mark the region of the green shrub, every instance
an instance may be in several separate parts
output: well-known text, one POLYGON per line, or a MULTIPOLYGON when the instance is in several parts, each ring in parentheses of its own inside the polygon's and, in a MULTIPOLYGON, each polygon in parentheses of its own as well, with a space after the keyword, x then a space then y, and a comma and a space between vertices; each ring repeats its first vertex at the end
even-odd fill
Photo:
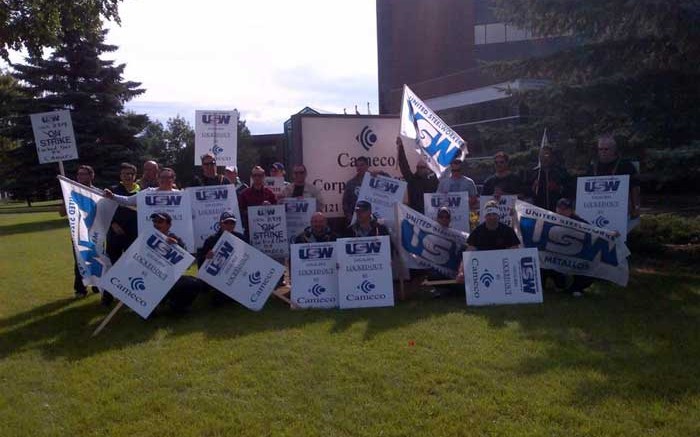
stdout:
POLYGON ((629 234, 627 244, 631 251, 646 253, 663 251, 663 245, 668 244, 696 244, 700 243, 700 216, 690 218, 668 213, 670 214, 647 215, 643 215, 641 219, 641 224, 629 234))

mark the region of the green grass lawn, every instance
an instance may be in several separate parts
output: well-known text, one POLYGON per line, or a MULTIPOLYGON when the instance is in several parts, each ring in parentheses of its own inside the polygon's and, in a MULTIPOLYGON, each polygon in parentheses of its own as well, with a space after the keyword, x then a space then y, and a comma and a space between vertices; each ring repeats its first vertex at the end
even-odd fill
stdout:
POLYGON ((465 436, 698 436, 700 431, 700 282, 692 277, 675 278, 672 274, 636 274, 626 289, 598 284, 582 299, 546 292, 544 305, 470 309, 458 298, 431 300, 419 292, 394 308, 345 311, 290 311, 274 298, 261 313, 253 313, 235 304, 218 308, 209 307, 207 296, 200 297, 189 315, 175 316, 162 312, 146 322, 130 311, 121 311, 98 338, 89 336, 108 310, 100 306, 96 294, 82 300, 72 300, 72 259, 66 222, 54 213, 0 214, 0 436, 253 436, 270 435, 311 436, 465 436))

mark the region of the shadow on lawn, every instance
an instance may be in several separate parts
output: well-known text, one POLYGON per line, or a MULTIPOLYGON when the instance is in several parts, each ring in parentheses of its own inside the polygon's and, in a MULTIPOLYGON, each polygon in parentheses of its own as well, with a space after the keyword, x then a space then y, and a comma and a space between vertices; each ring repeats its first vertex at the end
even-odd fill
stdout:
POLYGON ((555 305, 544 305, 533 308, 530 313, 511 313, 508 307, 487 309, 481 314, 493 327, 500 328, 511 322, 518 322, 524 337, 549 344, 547 351, 535 358, 523 360, 514 371, 524 376, 543 374, 555 370, 568 369, 581 373, 581 378, 570 400, 572 405, 594 404, 609 397, 642 400, 662 399, 677 400, 700 393, 700 368, 697 364, 700 348, 700 280, 690 281, 674 277, 636 275, 626 290, 603 286, 600 293, 590 294, 582 299, 559 295, 545 296, 550 301, 560 301, 555 305))
POLYGON ((96 295, 83 300, 63 299, 5 319, 0 319, 0 359, 28 350, 38 350, 48 359, 64 358, 78 360, 108 350, 117 349, 149 341, 155 337, 160 330, 167 330, 169 337, 199 332, 216 339, 229 339, 267 332, 278 332, 291 329, 300 329, 309 324, 328 322, 332 324, 331 334, 343 332, 357 323, 366 323, 364 337, 367 341, 382 332, 418 322, 422 319, 434 317, 453 312, 465 312, 464 308, 448 306, 430 301, 424 302, 417 300, 400 304, 401 317, 396 317, 396 308, 381 308, 347 311, 334 310, 326 311, 290 311, 286 305, 272 296, 262 313, 254 313, 232 301, 218 308, 210 308, 210 295, 200 295, 189 313, 184 315, 175 315, 162 305, 145 321, 125 306, 96 338, 89 337, 109 311, 100 305, 96 295))
POLYGON ((37 222, 27 222, 0 226, 0 236, 4 236, 17 234, 30 233, 51 230, 62 228, 68 228, 68 221, 64 218, 55 218, 55 219, 37 222))
POLYGON ((201 295, 189 315, 175 316, 159 309, 153 318, 145 321, 129 310, 122 310, 97 338, 90 338, 91 333, 107 312, 94 296, 71 304, 64 299, 0 321, 0 358, 28 350, 38 350, 48 359, 64 358, 78 360, 109 350, 114 350, 150 341, 165 329, 169 337, 201 332, 209 338, 227 339, 268 332, 280 332, 291 329, 303 329, 306 325, 324 322, 331 324, 330 334, 343 333, 359 322, 366 324, 364 339, 369 340, 383 332, 448 314, 464 314, 485 319, 493 329, 502 329, 517 324, 523 337, 546 346, 544 352, 519 362, 513 370, 514 374, 526 377, 569 368, 581 375, 570 401, 574 405, 594 404, 609 397, 642 400, 663 398, 673 400, 700 393, 700 366, 695 365, 700 352, 700 281, 639 274, 626 290, 605 286, 581 299, 548 292, 545 297, 550 305, 507 306, 484 308, 465 308, 460 298, 433 300, 421 298, 398 304, 398 308, 387 308, 347 311, 290 311, 277 299, 272 298, 262 313, 254 313, 234 303, 217 308, 209 308, 209 296, 201 295))

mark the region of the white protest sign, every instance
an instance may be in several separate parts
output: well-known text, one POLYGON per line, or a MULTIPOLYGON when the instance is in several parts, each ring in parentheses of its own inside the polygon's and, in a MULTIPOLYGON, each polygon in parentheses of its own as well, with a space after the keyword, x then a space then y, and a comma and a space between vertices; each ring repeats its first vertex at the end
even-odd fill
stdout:
POLYGON ((238 302, 242 305, 254 311, 261 310, 284 272, 284 266, 276 262, 238 238, 227 232, 223 232, 221 237, 213 248, 213 257, 206 260, 199 269, 197 277, 238 302))
POLYGON ((441 207, 445 207, 449 209, 451 216, 451 222, 450 227, 464 232, 470 232, 470 217, 469 194, 466 192, 455 192, 446 194, 436 193, 424 193, 425 216, 436 221, 438 211, 441 207))
POLYGON ((629 277, 627 257, 630 253, 624 242, 614 236, 613 231, 601 228, 563 216, 525 202, 517 201, 515 210, 517 220, 515 229, 524 246, 538 249, 541 267, 567 274, 590 276, 608 280, 625 287, 629 277))
POLYGON ((497 250, 487 251, 468 251, 463 254, 466 300, 467 305, 474 306, 504 304, 543 303, 543 298, 541 282, 539 271, 539 259, 537 249, 524 249, 497 250))
POLYGON ((293 303, 302 308, 333 308, 338 306, 338 292, 337 251, 335 242, 321 242, 323 243, 292 244, 290 250, 291 299, 293 303))
POLYGON ((171 231, 182 239, 186 246, 187 252, 194 253, 196 250, 193 228, 191 200, 188 192, 184 191, 179 191, 143 190, 136 194, 137 200, 138 233, 148 232, 154 227, 150 218, 153 213, 160 212, 167 213, 172 218, 171 231))
POLYGON ((227 211, 234 214, 237 222, 236 231, 240 232, 244 232, 238 204, 236 189, 234 185, 219 185, 213 186, 190 187, 186 189, 189 194, 192 205, 195 247, 199 248, 203 245, 205 240, 211 235, 219 231, 219 221, 221 213, 227 211))
POLYGON ((195 113, 195 147, 194 164, 198 166, 201 165, 201 156, 207 153, 211 153, 216 157, 217 165, 229 166, 233 166, 237 165, 237 142, 238 112, 235 110, 231 111, 207 110, 197 110, 195 113))
MULTIPOLYGON (((514 195, 501 195, 498 201, 499 218, 499 222, 513 228, 513 222, 515 203, 518 197, 514 195)), ((479 223, 485 222, 485 215, 484 211, 486 203, 492 200, 496 200, 494 196, 485 196, 483 195, 479 197, 480 203, 479 223)))
POLYGON ((280 200, 280 204, 285 205, 287 233, 290 243, 310 225, 311 216, 316 212, 316 198, 305 198, 301 199, 297 198, 285 198, 280 200))
MULTIPOLYGON (((395 227, 396 214, 395 213, 395 204, 402 203, 407 187, 407 182, 393 178, 379 175, 373 176, 366 172, 358 195, 358 201, 363 200, 369 202, 372 206, 372 213, 388 228, 393 231, 395 227)), ((355 215, 353 215, 353 223, 355 220, 355 215)))
POLYGON ((252 245, 260 251, 274 259, 285 259, 288 255, 289 242, 287 233, 285 205, 278 205, 256 206, 248 208, 248 220, 250 240, 252 245))
POLYGON ((386 236, 376 237, 339 239, 336 243, 337 251, 339 288, 338 289, 340 309, 394 306, 394 296, 391 270, 390 247, 390 238, 386 236))
POLYGON ((41 164, 78 159, 78 152, 71 118, 70 111, 66 110, 57 111, 33 114, 30 115, 31 122, 40 165, 41 164))
POLYGON ((420 99, 404 84, 401 113, 400 135, 414 141, 416 150, 426 161, 431 170, 438 175, 442 175, 453 159, 463 152, 468 155, 467 147, 465 141, 442 120, 420 99))
POLYGON ((626 241, 628 229, 628 208, 629 186, 629 175, 609 176, 578 177, 577 182, 576 214, 597 227, 619 231, 622 242, 626 241))
POLYGON ((79 272, 82 276, 84 285, 96 285, 107 270, 112 266, 106 251, 106 238, 117 204, 103 197, 101 191, 78 183, 59 175, 67 217, 69 221, 71 237, 79 272))
POLYGON ((187 251, 176 244, 167 243, 167 237, 153 228, 150 232, 142 232, 134 242, 107 273, 103 277, 100 283, 100 287, 108 291, 142 317, 146 319, 195 259, 187 251))
MULTIPOLYGON (((264 186, 272 191, 274 195, 278 198, 282 195, 284 189, 285 183, 284 178, 279 176, 275 177, 271 176, 266 176, 264 179, 264 186)), ((252 187, 253 183, 251 179, 250 184, 252 187)))
MULTIPOLYGON (((342 198, 346 182, 356 175, 356 159, 361 156, 368 157, 371 171, 383 171, 396 178, 401 176, 397 163, 396 137, 399 127, 399 118, 394 116, 380 116, 306 115, 301 117, 302 144, 303 162, 307 169, 307 181, 321 191, 324 203, 322 211, 328 218, 343 217, 342 198)), ((410 166, 414 168, 419 156, 407 148, 407 157, 410 166)))

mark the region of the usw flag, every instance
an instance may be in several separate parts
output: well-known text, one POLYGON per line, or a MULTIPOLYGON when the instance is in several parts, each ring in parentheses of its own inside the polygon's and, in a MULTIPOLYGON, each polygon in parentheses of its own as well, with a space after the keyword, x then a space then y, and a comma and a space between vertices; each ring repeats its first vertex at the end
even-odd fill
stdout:
POLYGON ((450 165, 451 161, 463 152, 468 155, 467 145, 464 140, 442 120, 421 100, 412 92, 408 86, 404 85, 401 112, 400 135, 405 138, 414 140, 417 153, 424 158, 429 166, 438 176, 442 175, 445 169, 450 165))
POLYGON ((106 236, 114 213, 117 207, 116 203, 103 197, 100 190, 85 186, 62 176, 58 176, 60 181, 70 229, 73 246, 76 256, 78 268, 86 286, 96 286, 104 273, 111 267, 111 263, 106 253, 106 236))

